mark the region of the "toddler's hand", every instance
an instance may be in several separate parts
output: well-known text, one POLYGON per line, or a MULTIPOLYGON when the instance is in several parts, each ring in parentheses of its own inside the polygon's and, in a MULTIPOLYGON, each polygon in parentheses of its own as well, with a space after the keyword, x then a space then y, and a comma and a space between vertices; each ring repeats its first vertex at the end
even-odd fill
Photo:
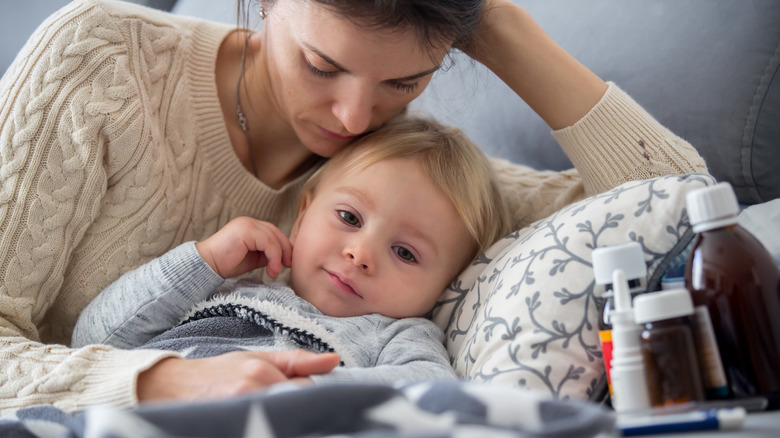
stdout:
POLYGON ((249 272, 260 267, 266 267, 266 273, 272 278, 276 278, 285 266, 291 266, 292 246, 288 238, 273 224, 246 217, 239 217, 231 221, 213 235, 203 241, 196 243, 196 249, 210 267, 222 277, 227 278, 249 272))

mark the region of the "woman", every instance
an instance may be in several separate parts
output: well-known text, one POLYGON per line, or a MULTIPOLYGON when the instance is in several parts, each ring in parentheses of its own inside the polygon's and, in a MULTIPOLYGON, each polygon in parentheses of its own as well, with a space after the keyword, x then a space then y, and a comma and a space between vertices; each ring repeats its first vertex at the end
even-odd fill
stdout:
POLYGON ((221 398, 289 379, 325 372, 337 365, 327 357, 240 352, 192 361, 161 351, 119 351, 101 345, 74 350, 66 347, 80 310, 117 277, 187 240, 201 240, 238 215, 270 221, 289 233, 299 188, 322 160, 347 145, 352 138, 380 126, 396 115, 424 89, 452 46, 461 49, 493 70, 544 118, 578 169, 560 173, 538 172, 499 161, 494 162, 517 228, 568 203, 632 179, 705 170, 703 161, 689 145, 664 129, 615 86, 607 84, 568 55, 547 36, 522 9, 507 0, 368 2, 360 0, 281 0, 261 2, 264 30, 255 34, 112 1, 77 0, 50 18, 38 29, 0 83, 0 175, 0 346, 5 372, 0 383, 0 411, 5 412, 31 405, 51 404, 70 412, 98 402, 129 406, 144 400, 221 398), (387 12, 385 3, 398 5, 387 12))

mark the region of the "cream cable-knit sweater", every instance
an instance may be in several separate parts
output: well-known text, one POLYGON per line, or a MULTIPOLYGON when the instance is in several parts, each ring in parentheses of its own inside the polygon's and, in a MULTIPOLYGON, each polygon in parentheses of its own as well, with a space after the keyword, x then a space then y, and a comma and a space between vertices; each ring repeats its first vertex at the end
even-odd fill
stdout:
MULTIPOLYGON (((280 190, 271 190, 252 177, 241 165, 231 147, 216 92, 214 69, 218 47, 232 28, 115 1, 76 0, 42 24, 0 82, 0 350, 3 372, 0 376, 0 414, 30 405, 51 404, 69 412, 96 403, 135 405, 135 379, 139 372, 172 353, 153 351, 122 351, 99 345, 76 350, 66 348, 79 313, 93 297, 122 273, 144 263, 183 242, 205 238, 233 218, 244 214, 277 223, 288 232, 294 216, 296 195, 307 174, 280 190)), ((662 127, 613 84, 600 103, 579 123, 554 134, 580 171, 540 172, 498 160, 494 162, 519 227, 547 215, 566 204, 630 180, 674 173, 705 172, 706 166, 692 147, 662 127)))

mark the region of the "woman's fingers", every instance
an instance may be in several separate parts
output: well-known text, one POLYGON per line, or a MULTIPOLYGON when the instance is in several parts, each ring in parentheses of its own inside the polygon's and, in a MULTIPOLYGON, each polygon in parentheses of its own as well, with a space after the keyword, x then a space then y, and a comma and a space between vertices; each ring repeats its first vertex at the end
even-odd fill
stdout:
POLYGON ((299 377, 306 377, 311 375, 327 373, 340 364, 340 356, 335 353, 314 353, 301 350, 293 350, 279 353, 267 358, 271 362, 288 378, 299 377))
POLYGON ((281 352, 261 352, 239 351, 212 357, 196 359, 166 358, 140 374, 137 381, 137 394, 139 402, 158 400, 208 400, 229 397, 266 388, 274 384, 307 377, 316 374, 327 373, 339 364, 339 356, 334 353, 317 354, 300 350, 281 352))

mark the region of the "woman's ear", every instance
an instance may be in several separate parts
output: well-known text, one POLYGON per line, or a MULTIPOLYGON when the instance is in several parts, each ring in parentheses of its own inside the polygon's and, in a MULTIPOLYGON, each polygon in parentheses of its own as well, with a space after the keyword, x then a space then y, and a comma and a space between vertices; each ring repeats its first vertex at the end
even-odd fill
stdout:
POLYGON ((300 203, 299 210, 295 221, 292 228, 289 239, 291 244, 295 245, 295 240, 299 231, 301 223, 303 219, 306 210, 310 204, 313 196, 311 192, 304 195, 300 203))

